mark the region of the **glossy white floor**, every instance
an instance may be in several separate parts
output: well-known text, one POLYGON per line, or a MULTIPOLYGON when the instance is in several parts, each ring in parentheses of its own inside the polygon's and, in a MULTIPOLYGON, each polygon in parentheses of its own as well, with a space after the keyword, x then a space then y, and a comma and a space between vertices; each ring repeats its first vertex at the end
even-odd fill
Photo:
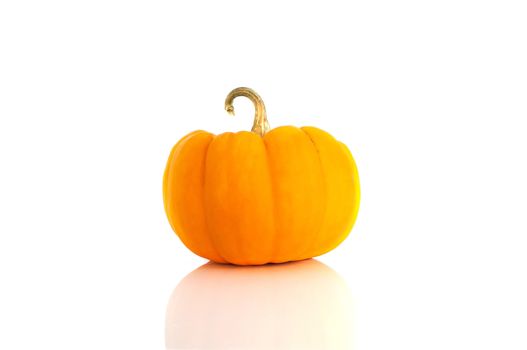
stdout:
POLYGON ((384 350, 389 349, 527 349, 527 283, 525 275, 527 239, 527 176, 525 124, 527 87, 526 8, 522 1, 424 1, 387 1, 259 4, 237 1, 179 4, 175 2, 94 1, 88 2, 0 2, 0 349, 160 349, 167 348, 330 349, 384 350), (362 200, 358 220, 349 238, 335 250, 312 261, 257 268, 239 268, 211 265, 188 251, 172 232, 163 213, 161 178, 170 149, 178 139, 196 128, 215 132, 249 130, 254 109, 248 101, 236 99, 236 117, 229 117, 223 110, 223 98, 232 88, 245 85, 255 89, 265 99, 270 125, 312 125, 324 129, 349 146, 357 162, 361 178, 362 200))
POLYGON ((350 306, 351 296, 344 280, 334 271, 318 261, 311 259, 300 262, 278 265, 268 265, 260 267, 236 267, 209 263, 192 272, 175 289, 168 303, 166 325, 166 344, 169 349, 190 348, 259 348, 263 349, 280 348, 349 348, 352 343, 351 311, 350 306))

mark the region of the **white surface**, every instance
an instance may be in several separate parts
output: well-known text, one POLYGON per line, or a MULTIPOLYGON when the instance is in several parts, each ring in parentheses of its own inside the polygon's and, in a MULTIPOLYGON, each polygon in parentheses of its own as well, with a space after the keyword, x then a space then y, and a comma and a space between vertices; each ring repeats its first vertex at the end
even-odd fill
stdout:
POLYGON ((353 306, 352 339, 356 349, 527 349, 527 308, 526 137, 527 99, 527 10, 523 1, 378 1, 283 4, 236 2, 197 3, 108 1, 74 2, 1 2, 0 13, 0 349, 159 349, 164 347, 166 309, 171 293, 182 278, 206 261, 188 252, 172 233, 162 210, 161 178, 170 149, 179 138, 196 128, 217 132, 250 128, 253 110, 249 102, 236 99, 237 117, 231 118, 223 110, 223 99, 232 88, 245 84, 259 92, 266 103, 271 125, 314 125, 326 130, 348 145, 357 160, 362 183, 362 204, 355 230, 340 247, 319 259, 341 276, 350 288, 353 306))

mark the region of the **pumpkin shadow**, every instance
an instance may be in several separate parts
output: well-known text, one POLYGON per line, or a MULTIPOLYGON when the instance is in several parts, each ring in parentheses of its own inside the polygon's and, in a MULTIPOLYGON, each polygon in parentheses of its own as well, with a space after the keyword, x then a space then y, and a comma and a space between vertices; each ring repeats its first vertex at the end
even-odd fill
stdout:
POLYGON ((350 293, 343 279, 329 267, 314 259, 283 264, 245 267, 207 263, 188 274, 176 287, 169 300, 166 316, 166 349, 350 349, 351 340, 350 293))

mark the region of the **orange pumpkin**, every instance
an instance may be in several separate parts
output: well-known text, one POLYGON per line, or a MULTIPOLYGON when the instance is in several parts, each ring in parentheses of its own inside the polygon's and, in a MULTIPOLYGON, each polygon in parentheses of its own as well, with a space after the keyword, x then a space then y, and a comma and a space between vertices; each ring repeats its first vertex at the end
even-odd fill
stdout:
POLYGON ((233 113, 232 101, 239 96, 248 97, 254 103, 256 111, 252 132, 243 131, 235 133, 230 132, 214 135, 205 131, 195 131, 182 138, 173 148, 168 160, 163 181, 163 195, 166 214, 173 229, 188 248, 198 255, 216 262, 243 265, 255 265, 300 260, 324 254, 339 245, 348 235, 355 221, 358 212, 360 196, 358 172, 352 155, 344 144, 336 140, 329 134, 317 128, 285 126, 269 130, 264 104, 261 99, 253 90, 246 88, 237 88, 228 95, 225 102, 226 111, 233 113))

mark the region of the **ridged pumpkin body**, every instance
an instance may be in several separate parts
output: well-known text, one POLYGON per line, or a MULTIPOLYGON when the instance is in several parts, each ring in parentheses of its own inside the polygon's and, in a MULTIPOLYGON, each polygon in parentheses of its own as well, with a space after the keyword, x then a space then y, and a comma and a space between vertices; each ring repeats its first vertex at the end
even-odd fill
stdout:
POLYGON ((217 262, 244 265, 253 265, 300 260, 320 255, 330 251, 343 241, 351 230, 358 212, 360 193, 357 169, 351 154, 346 146, 322 130, 312 127, 299 128, 286 126, 274 129, 262 136, 252 132, 224 133, 216 136, 204 131, 196 131, 181 139, 172 150, 164 175, 163 192, 166 213, 173 229, 188 248, 196 254, 217 262))

